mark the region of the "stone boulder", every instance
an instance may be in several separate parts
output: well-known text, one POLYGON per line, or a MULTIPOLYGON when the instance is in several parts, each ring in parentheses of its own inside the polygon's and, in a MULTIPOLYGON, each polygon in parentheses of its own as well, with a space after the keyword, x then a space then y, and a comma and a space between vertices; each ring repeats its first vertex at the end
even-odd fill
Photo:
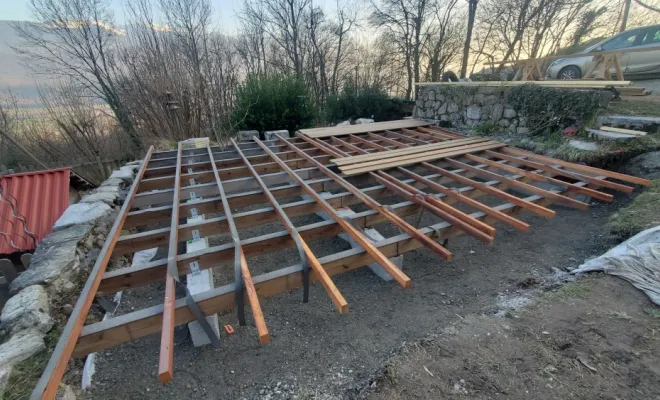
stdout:
POLYGON ((109 205, 113 205, 119 197, 119 193, 100 191, 101 192, 92 193, 85 196, 81 199, 80 203, 93 203, 102 202, 109 205))
POLYGON ((276 130, 274 131, 266 131, 264 132, 264 136, 265 140, 272 140, 276 139, 276 134, 285 138, 289 138, 289 131, 287 130, 276 130))
POLYGON ((473 120, 480 120, 482 115, 482 112, 481 107, 473 105, 467 108, 466 113, 467 118, 473 120))
MULTIPOLYGON (((102 202, 97 202, 95 203, 80 203, 69 206, 56 222, 53 228, 55 231, 67 228, 73 225, 92 224, 97 220, 106 216, 111 212, 112 208, 108 205, 102 202)), ((114 193, 112 190, 110 193, 114 193)))
POLYGON ((346 121, 341 122, 335 125, 338 126, 342 126, 351 125, 350 121, 346 120, 346 121))
POLYGON ((113 171, 110 178, 114 178, 121 179, 125 184, 130 185, 133 183, 135 172, 136 166, 124 166, 117 170, 113 171))
POLYGON ((374 121, 373 119, 365 118, 359 118, 355 120, 355 124, 365 124, 374 123, 374 121))
POLYGON ((110 186, 109 187, 115 186, 118 187, 120 187, 124 185, 124 181, 118 178, 109 178, 99 185, 102 187, 110 186))
POLYGON ((79 265, 79 260, 77 252, 77 244, 87 236, 92 229, 92 225, 76 225, 69 228, 54 232, 46 236, 38 247, 33 255, 29 268, 15 279, 10 286, 10 293, 13 294, 33 285, 47 284, 53 282, 58 279, 61 275, 69 273, 79 265))
POLYGON ((0 346, 0 366, 4 366, 13 365, 26 359, 36 354, 46 350, 46 348, 42 333, 34 329, 27 329, 29 330, 24 330, 14 335, 6 342, 0 346))
POLYGON ((26 288, 8 300, 3 309, 0 317, 0 321, 12 332, 16 332, 23 329, 34 328, 43 333, 47 333, 53 327, 53 321, 50 315, 50 311, 48 295, 42 286, 38 285, 34 285, 26 288))
POLYGON ((660 151, 654 151, 637 156, 628 161, 624 167, 624 173, 647 179, 660 179, 660 151))
POLYGON ((237 136, 237 140, 240 141, 252 141, 252 137, 254 136, 259 137, 259 131, 255 130, 247 130, 245 131, 238 131, 237 136))

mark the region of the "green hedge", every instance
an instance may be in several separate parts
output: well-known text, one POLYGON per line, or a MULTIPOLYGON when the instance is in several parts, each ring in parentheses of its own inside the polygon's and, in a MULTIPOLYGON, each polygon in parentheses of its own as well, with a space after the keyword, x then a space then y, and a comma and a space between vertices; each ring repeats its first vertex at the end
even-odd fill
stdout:
POLYGON ((365 85, 357 87, 354 83, 347 82, 340 93, 328 96, 325 108, 325 113, 326 121, 330 123, 335 123, 347 120, 353 120, 359 118, 372 118, 376 121, 383 121, 401 119, 409 113, 412 102, 403 99, 391 98, 387 95, 386 91, 377 86, 365 85))
POLYGON ((247 77, 246 81, 237 88, 236 100, 232 115, 232 129, 237 130, 242 129, 257 130, 261 132, 271 130, 286 129, 291 132, 312 126, 315 119, 315 107, 312 103, 307 89, 303 81, 293 76, 278 74, 266 76, 252 75, 247 77))

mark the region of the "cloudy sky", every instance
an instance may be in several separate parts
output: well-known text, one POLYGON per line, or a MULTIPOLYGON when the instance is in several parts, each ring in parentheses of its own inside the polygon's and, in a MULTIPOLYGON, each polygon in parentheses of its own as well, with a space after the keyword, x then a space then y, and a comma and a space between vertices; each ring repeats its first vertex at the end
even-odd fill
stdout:
MULTIPOLYGON (((244 0, 211 0, 213 7, 215 16, 214 20, 217 29, 224 33, 232 33, 237 29, 238 25, 236 14, 244 0)), ((29 4, 29 0, 2 0, 2 7, 0 7, 0 20, 19 20, 23 21, 30 20, 29 4)), ((125 23, 123 3, 127 0, 108 0, 111 8, 114 12, 116 24, 120 26, 125 23)), ((335 0, 313 0, 315 4, 320 5, 328 10, 334 9, 336 2, 335 0)))

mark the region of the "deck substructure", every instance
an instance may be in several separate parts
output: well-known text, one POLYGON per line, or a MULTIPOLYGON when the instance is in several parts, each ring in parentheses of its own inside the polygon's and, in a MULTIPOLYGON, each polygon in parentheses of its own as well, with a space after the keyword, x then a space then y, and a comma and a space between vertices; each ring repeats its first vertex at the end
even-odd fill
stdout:
POLYGON ((245 316, 250 311, 262 345, 271 341, 260 299, 302 287, 302 301, 307 301, 311 283, 318 280, 340 313, 348 312, 348 303, 333 282, 331 277, 377 262, 404 288, 415 283, 388 259, 421 248, 427 248, 444 260, 451 260, 451 253, 440 241, 460 234, 489 246, 497 238, 497 222, 527 233, 534 228, 516 216, 525 212, 552 219, 557 213, 548 206, 555 204, 582 209, 589 208, 585 197, 608 202, 614 197, 602 189, 631 193, 636 185, 649 185, 648 180, 537 155, 490 141, 477 140, 419 121, 395 121, 357 127, 302 130, 293 139, 279 136, 269 141, 232 142, 229 146, 188 149, 180 144, 175 151, 155 152, 150 148, 47 368, 32 395, 31 399, 53 399, 71 356, 80 357, 148 335, 161 333, 161 357, 158 369, 162 382, 170 381, 175 362, 172 336, 174 327, 221 312, 237 309, 239 328, 248 323, 245 316), (84 321, 95 297, 165 281, 164 303, 84 326, 84 321), (211 269, 229 273, 230 282, 187 298, 177 298, 173 287, 180 277, 192 272, 211 269), (167 257, 131 267, 105 271, 110 258, 160 246, 168 249, 167 257), (258 271, 250 259, 287 249, 298 249, 299 259, 272 272, 258 271), (360 246, 328 255, 315 255, 313 242, 345 233, 360 246), (201 238, 230 238, 193 253, 178 253, 180 243, 201 238), (374 243, 368 239, 362 229, 386 225, 396 226, 399 232, 374 243), (324 212, 330 219, 295 225, 296 218, 324 212), (278 230, 253 235, 252 228, 280 223, 278 230), (351 218, 342 217, 339 208, 355 208, 351 218), (180 223, 197 215, 206 215, 196 222, 180 223), (420 226, 420 221, 430 221, 428 226, 420 226), (189 304, 192 299, 199 313, 189 304))

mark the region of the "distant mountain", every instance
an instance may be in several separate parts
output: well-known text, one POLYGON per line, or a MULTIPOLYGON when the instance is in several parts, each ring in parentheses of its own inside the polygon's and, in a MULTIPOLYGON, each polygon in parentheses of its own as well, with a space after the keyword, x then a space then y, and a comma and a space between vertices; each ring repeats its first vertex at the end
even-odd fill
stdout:
POLYGON ((45 83, 48 81, 47 77, 32 75, 30 71, 22 65, 19 57, 11 47, 19 45, 19 39, 12 26, 13 21, 0 21, 0 92, 10 88, 13 93, 19 97, 27 99, 34 99, 38 97, 36 86, 37 83, 45 83))

